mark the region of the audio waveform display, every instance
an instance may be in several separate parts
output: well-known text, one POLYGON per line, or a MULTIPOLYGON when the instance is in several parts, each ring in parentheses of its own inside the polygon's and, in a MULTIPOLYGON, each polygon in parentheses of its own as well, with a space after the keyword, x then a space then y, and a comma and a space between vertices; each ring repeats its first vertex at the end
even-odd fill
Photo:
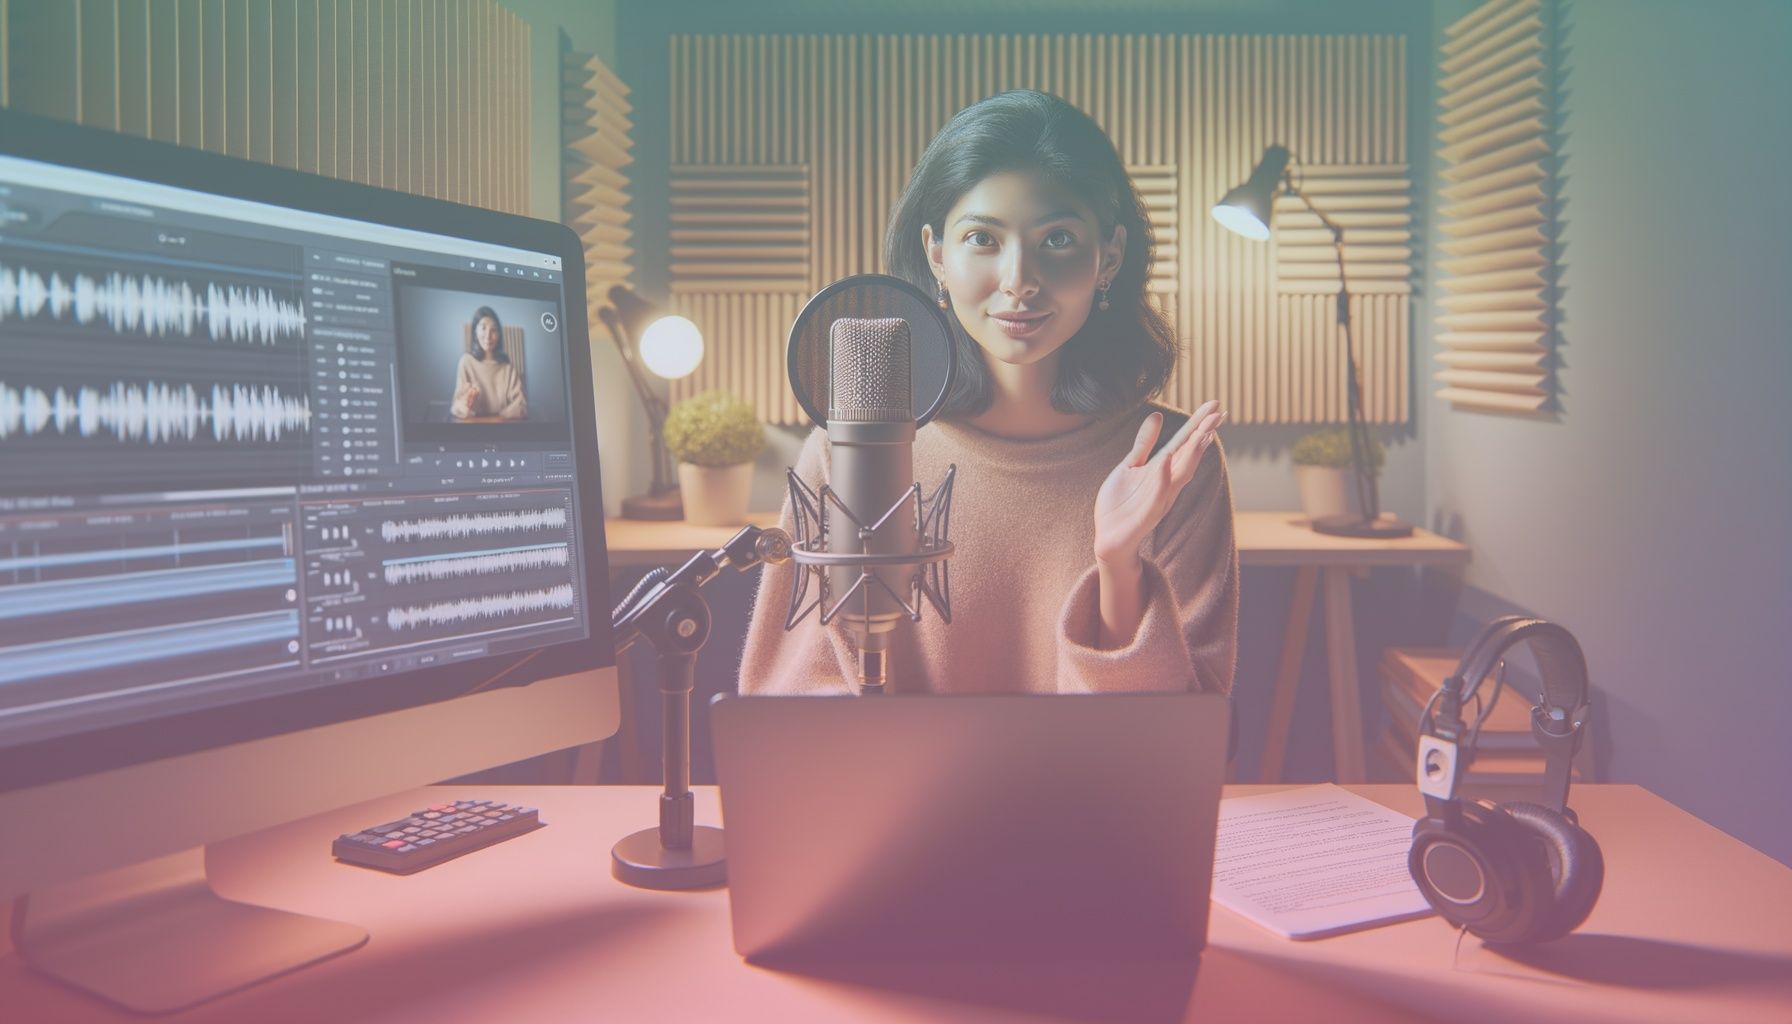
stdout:
POLYGON ((441 626, 482 619, 489 619, 549 610, 569 610, 574 606, 575 594, 572 584, 562 584, 549 588, 459 599, 415 606, 391 608, 387 614, 387 626, 395 632, 411 628, 441 626))
POLYGON ((564 507, 484 513, 471 513, 382 522, 380 535, 388 543, 400 541, 422 541, 465 538, 469 536, 551 529, 565 529, 567 525, 567 511, 564 507))
POLYGON ((119 334, 139 334, 151 337, 208 337, 212 341, 272 346, 283 340, 303 338, 307 320, 300 303, 271 288, 191 282, 148 275, 134 275, 116 272, 98 278, 77 273, 65 280, 62 275, 0 264, 0 324, 10 319, 28 320, 42 317, 89 326, 103 326, 119 334))
POLYGON ((20 433, 29 436, 52 432, 89 438, 108 433, 120 441, 157 444, 208 439, 223 442, 277 443, 289 435, 309 433, 311 416, 308 395, 291 393, 274 385, 214 384, 207 393, 192 385, 115 382, 108 386, 45 389, 33 386, 14 388, 0 380, 0 442, 20 433))
POLYGON ((385 582, 392 585, 439 581, 463 577, 551 568, 565 567, 569 561, 569 548, 565 543, 505 551, 422 559, 389 563, 384 566, 385 582))

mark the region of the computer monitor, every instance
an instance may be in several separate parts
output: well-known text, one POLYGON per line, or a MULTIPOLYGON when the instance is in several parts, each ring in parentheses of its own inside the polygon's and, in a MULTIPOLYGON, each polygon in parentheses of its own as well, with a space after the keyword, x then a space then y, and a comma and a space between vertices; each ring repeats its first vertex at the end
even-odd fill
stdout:
POLYGON ((13 942, 32 966, 138 1010, 174 1009, 365 942, 359 928, 219 900, 203 881, 203 844, 332 808, 610 736, 618 719, 581 244, 565 227, 0 111, 0 822, 0 901, 13 900, 13 942))

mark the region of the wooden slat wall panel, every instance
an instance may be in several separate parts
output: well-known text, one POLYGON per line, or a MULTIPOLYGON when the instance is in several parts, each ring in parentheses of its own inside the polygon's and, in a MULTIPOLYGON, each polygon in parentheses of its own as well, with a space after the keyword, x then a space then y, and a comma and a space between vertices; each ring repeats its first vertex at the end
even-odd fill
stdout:
POLYGON ((1161 308, 1170 309, 1180 280, 1180 264, 1178 242, 1180 235, 1179 183, 1174 165, 1158 166, 1130 166, 1128 171, 1146 207, 1154 238, 1152 271, 1148 286, 1161 308))
POLYGON ((605 303, 611 286, 629 283, 633 275, 633 253, 627 206, 627 178, 623 169, 633 162, 629 89, 598 57, 566 50, 562 57, 563 221, 579 233, 584 249, 590 322, 597 323, 596 310, 605 303))
POLYGON ((1551 401, 1553 390, 1549 360, 1553 339, 1551 239, 1553 184, 1549 170, 1551 105, 1547 35, 1551 12, 1543 0, 1490 0, 1447 28, 1440 56, 1439 153, 1446 187, 1442 188, 1440 290, 1438 395, 1457 407, 1494 412, 1537 412, 1551 401))
POLYGON ((528 213, 528 27, 496 0, 76 0, 34 3, 0 0, 0 105, 260 161, 510 212, 528 213))
MULTIPOLYGON (((1184 407, 1218 396, 1240 423, 1337 421, 1345 418, 1343 343, 1332 320, 1326 277, 1308 269, 1301 215, 1289 215, 1283 227, 1292 258, 1277 259, 1277 246, 1239 240, 1210 220, 1210 205, 1247 175, 1266 144, 1286 142, 1325 189, 1314 201, 1360 204, 1335 215, 1348 225, 1356 329, 1367 413, 1372 422, 1402 422, 1410 418, 1410 186, 1406 169, 1404 40, 1380 36, 893 36, 723 36, 688 34, 671 38, 671 161, 681 176, 767 173, 765 168, 807 168, 806 282, 785 278, 798 261, 787 253, 797 222, 772 224, 739 258, 779 263, 781 274, 719 273, 711 261, 674 258, 671 279, 676 304, 704 330, 709 353, 697 375, 672 384, 673 399, 718 386, 751 398, 774 423, 802 422, 784 379, 783 348, 789 324, 807 297, 838 277, 883 270, 881 232, 926 142, 960 109, 1003 89, 1025 87, 1056 93, 1090 114, 1108 132, 1148 206, 1158 247, 1149 291, 1185 340, 1184 356, 1164 398, 1184 407)), ((674 231, 689 230, 674 198, 674 231)))
POLYGON ((811 279, 808 247, 810 194, 807 166, 759 165, 674 165, 671 174, 671 271, 674 293, 777 292, 801 294, 811 279))

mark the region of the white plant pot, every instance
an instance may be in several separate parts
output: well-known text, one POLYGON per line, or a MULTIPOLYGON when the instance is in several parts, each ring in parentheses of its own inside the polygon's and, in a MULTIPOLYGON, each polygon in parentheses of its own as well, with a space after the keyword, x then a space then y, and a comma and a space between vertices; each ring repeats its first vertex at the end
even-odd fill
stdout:
POLYGON ((1325 516, 1360 515, 1360 504, 1357 499, 1352 472, 1348 469, 1322 466, 1296 465, 1295 474, 1303 512, 1310 519, 1317 519, 1325 516))
POLYGON ((685 521, 696 526, 738 526, 746 524, 754 470, 752 463, 716 468, 706 467, 680 462, 677 467, 685 521))

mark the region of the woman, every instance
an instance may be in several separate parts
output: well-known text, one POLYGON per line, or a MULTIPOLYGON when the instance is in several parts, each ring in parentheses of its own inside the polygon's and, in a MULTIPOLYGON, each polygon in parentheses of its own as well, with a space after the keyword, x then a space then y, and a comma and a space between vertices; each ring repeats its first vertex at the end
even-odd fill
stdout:
MULTIPOLYGON (((1147 302, 1151 238, 1141 201, 1109 139, 1086 115, 1052 95, 1018 91, 996 95, 960 112, 929 144, 894 213, 884 244, 889 271, 935 293, 959 334, 957 379, 939 418, 918 433, 914 446, 915 478, 930 489, 956 464, 951 567, 953 623, 932 614, 896 633, 889 658, 891 692, 1084 692, 1193 690, 1230 693, 1235 665, 1238 577, 1228 473, 1214 433, 1225 415, 1210 401, 1189 417, 1150 403, 1174 368, 1175 340, 1167 321, 1147 302)), ((796 565, 766 566, 749 627, 740 681, 742 693, 841 693, 857 687, 858 658, 839 622, 824 630, 810 617, 787 635, 782 626, 796 565)), ((814 488, 827 479, 828 441, 819 428, 806 441, 795 469, 814 488)))
POLYGON ((491 416, 520 420, 527 416, 527 403, 520 375, 504 350, 502 325, 495 311, 488 306, 481 306, 474 312, 468 350, 460 357, 450 413, 457 419, 491 416))

